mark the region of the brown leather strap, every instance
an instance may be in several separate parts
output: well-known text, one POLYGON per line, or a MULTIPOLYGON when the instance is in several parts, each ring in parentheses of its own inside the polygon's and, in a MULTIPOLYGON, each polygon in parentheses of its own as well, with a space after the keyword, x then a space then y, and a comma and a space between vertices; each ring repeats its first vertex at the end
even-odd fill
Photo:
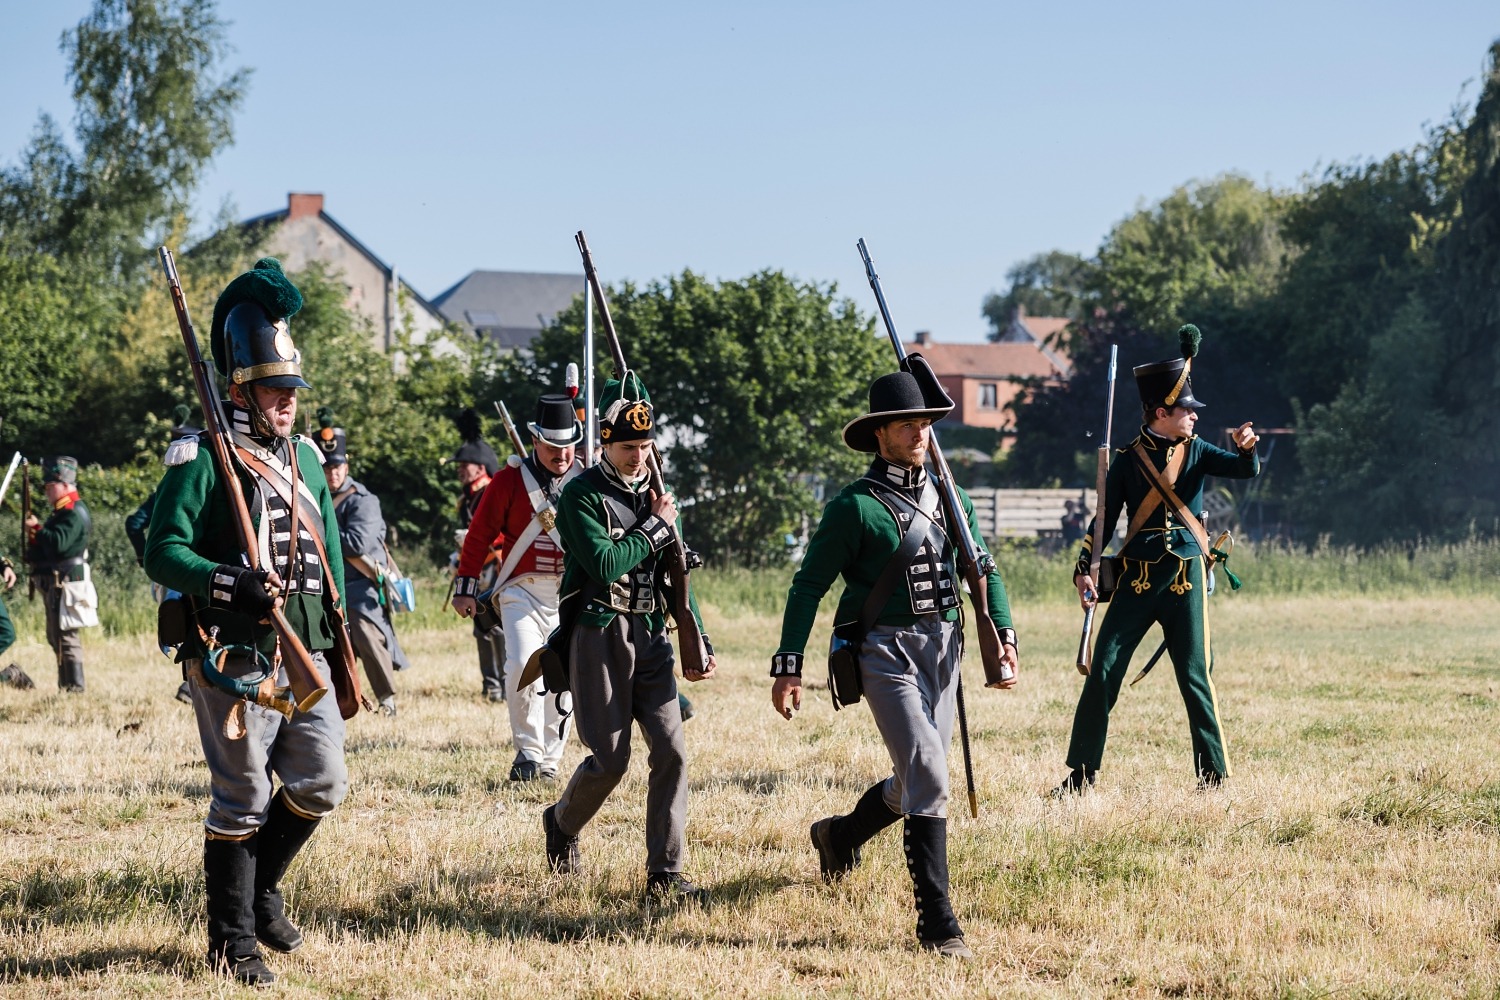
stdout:
MULTIPOLYGON (((1136 458, 1152 485, 1190 531, 1200 546, 1202 554, 1207 558, 1211 549, 1205 528, 1194 514, 1187 507, 1156 471, 1138 440, 1133 449, 1136 458)), ((1181 460, 1172 478, 1174 484, 1181 467, 1181 460)), ((1181 459, 1185 454, 1186 449, 1182 448, 1174 458, 1181 459)))
MULTIPOLYGON (((1121 551, 1144 527, 1146 521, 1162 502, 1161 493, 1153 492, 1147 496, 1130 520, 1126 536, 1120 547, 1121 551)), ((1165 471, 1169 482, 1174 485, 1180 473, 1185 460, 1185 449, 1177 449, 1167 462, 1165 471)), ((1139 448, 1139 438, 1134 447, 1139 448)))

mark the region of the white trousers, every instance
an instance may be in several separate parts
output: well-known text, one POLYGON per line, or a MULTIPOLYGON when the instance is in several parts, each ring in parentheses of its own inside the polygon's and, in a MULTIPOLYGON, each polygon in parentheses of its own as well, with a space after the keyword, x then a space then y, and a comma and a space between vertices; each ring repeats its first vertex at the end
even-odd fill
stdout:
POLYGON ((545 641, 558 624, 558 577, 545 574, 530 574, 511 579, 496 596, 495 605, 501 618, 505 640, 505 685, 514 744, 519 756, 534 761, 544 770, 556 770, 562 758, 566 739, 566 723, 571 711, 571 694, 542 694, 543 683, 540 679, 524 689, 517 689, 517 682, 529 658, 545 641))

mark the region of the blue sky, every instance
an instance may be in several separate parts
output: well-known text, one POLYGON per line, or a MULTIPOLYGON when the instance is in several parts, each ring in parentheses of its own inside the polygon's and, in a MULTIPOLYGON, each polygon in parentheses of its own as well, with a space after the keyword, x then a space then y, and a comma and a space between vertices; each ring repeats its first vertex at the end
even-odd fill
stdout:
MULTIPOLYGON (((1117 221, 1189 180, 1237 170, 1262 183, 1292 187, 1330 163, 1379 157, 1413 144, 1460 101, 1472 104, 1487 47, 1500 33, 1500 11, 1493 1, 1217 4, 797 3, 665 3, 291 2, 223 3, 234 64, 255 70, 232 148, 220 155, 201 193, 202 224, 226 201, 244 218, 284 206, 288 190, 324 192, 327 210, 431 297, 476 268, 579 271, 572 232, 584 228, 606 281, 644 281, 688 268, 721 279, 769 268, 838 286, 868 313, 875 311, 854 244, 867 239, 900 332, 930 329, 941 340, 981 340, 987 328, 979 305, 1016 261, 1054 247, 1089 254, 1117 221)), ((67 123, 73 114, 57 39, 90 8, 86 0, 56 0, 7 10, 0 52, 0 160, 13 163, 43 109, 67 123)))

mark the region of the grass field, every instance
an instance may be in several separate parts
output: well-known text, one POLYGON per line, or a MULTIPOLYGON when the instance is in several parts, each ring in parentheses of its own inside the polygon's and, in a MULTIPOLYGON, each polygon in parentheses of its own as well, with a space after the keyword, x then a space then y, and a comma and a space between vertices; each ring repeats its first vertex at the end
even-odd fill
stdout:
MULTIPOLYGON (((554 878, 544 864, 539 814, 558 786, 508 784, 508 725, 503 708, 481 702, 468 632, 428 611, 403 634, 416 667, 400 677, 400 717, 361 716, 349 726, 352 792, 292 869, 286 888, 309 943, 295 955, 272 957, 281 995, 299 997, 1108 996, 1339 998, 1500 997, 1500 762, 1496 762, 1500 599, 1491 588, 1326 588, 1291 598, 1260 584, 1245 564, 1251 588, 1213 602, 1216 679, 1236 776, 1221 791, 1195 791, 1183 709, 1167 665, 1120 698, 1097 794, 1056 804, 1040 794, 1058 780, 1079 679, 1071 665, 1080 616, 1059 591, 1016 585, 1023 681, 1016 692, 968 691, 982 816, 951 818, 952 897, 978 961, 948 964, 914 950, 910 885, 891 831, 866 848, 866 865, 837 889, 822 885, 806 833, 811 820, 846 808, 889 764, 864 708, 835 714, 819 690, 790 724, 771 713, 765 665, 777 639, 781 577, 726 576, 705 589, 705 617, 721 656, 720 677, 691 688, 698 715, 690 724, 690 873, 713 891, 712 905, 663 913, 642 907, 644 759, 582 838, 586 875, 554 878)), ((188 708, 171 700, 177 677, 146 636, 88 634, 88 693, 58 695, 29 607, 15 598, 24 635, 14 654, 44 686, 35 692, 0 689, 0 991, 3 997, 236 996, 243 992, 204 970, 200 830, 208 782, 188 708)))

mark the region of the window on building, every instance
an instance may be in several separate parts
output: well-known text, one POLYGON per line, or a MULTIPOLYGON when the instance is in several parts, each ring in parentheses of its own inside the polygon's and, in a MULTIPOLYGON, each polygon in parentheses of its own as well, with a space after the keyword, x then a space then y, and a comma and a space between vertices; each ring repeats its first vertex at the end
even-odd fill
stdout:
POLYGON ((997 398, 997 384, 992 382, 980 382, 978 388, 978 409, 993 410, 998 409, 997 398))

